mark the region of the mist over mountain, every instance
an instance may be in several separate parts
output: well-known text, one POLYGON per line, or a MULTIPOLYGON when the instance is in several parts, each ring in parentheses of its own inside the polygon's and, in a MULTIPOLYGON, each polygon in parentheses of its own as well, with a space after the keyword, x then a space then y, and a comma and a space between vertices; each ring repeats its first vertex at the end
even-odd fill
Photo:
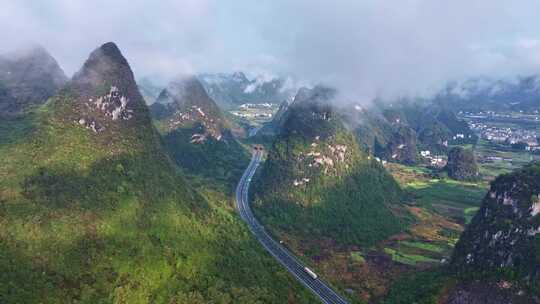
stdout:
POLYGON ((292 100, 297 89, 290 79, 259 76, 249 80, 243 72, 236 72, 231 74, 226 74, 222 73, 216 74, 202 74, 197 76, 210 96, 221 106, 226 108, 246 103, 280 103, 286 100, 292 100))
POLYGON ((4 113, 16 113, 32 105, 38 105, 43 103, 54 94, 67 82, 67 78, 57 62, 42 46, 33 46, 0 55, 0 114, 4 113))
POLYGON ((151 80, 150 78, 145 77, 143 78, 138 80, 137 83, 140 91, 147 105, 150 105, 154 103, 158 97, 163 88, 163 87, 151 80))
POLYGON ((307 91, 303 90, 288 108, 282 117, 281 123, 277 124, 278 130, 255 188, 255 211, 262 221, 280 233, 291 234, 307 242, 314 239, 330 239, 344 245, 356 244, 362 246, 369 246, 390 235, 398 232, 408 224, 400 199, 401 190, 396 182, 376 160, 361 150, 353 133, 347 129, 339 111, 330 101, 337 95, 335 89, 319 86, 307 91))
POLYGON ((538 2, 528 0, 520 4, 482 0, 472 2, 463 0, 441 3, 407 0, 395 5, 372 0, 327 2, 302 0, 292 1, 266 1, 262 4, 240 1, 232 4, 206 0, 164 1, 150 9, 142 2, 135 5, 126 0, 117 5, 111 5, 107 0, 98 1, 73 4, 65 1, 54 1, 45 10, 41 4, 28 2, 10 2, 3 7, 0 25, 11 30, 0 33, 0 50, 8 50, 27 41, 39 42, 56 56, 69 75, 75 72, 86 55, 85 51, 105 40, 113 40, 122 43, 137 75, 158 75, 171 79, 180 73, 200 74, 239 70, 256 74, 261 71, 277 75, 290 75, 296 79, 335 87, 352 102, 367 103, 376 97, 414 96, 437 92, 448 82, 483 75, 506 77, 536 74, 540 69, 537 53, 540 48, 540 35, 537 17, 533 12, 540 10, 538 2), (91 14, 94 22, 79 22, 91 14), (133 16, 138 16, 139 23, 133 23, 133 16))
POLYGON ((224 126, 224 120, 223 115, 217 105, 208 95, 198 79, 193 76, 182 76, 168 84, 166 88, 161 91, 154 104, 150 107, 154 117, 160 120, 167 120, 167 128, 172 129, 186 125, 199 124, 205 138, 210 137, 217 140, 221 140, 224 126))
POLYGON ((503 110, 526 111, 540 110, 540 76, 536 75, 531 76, 510 78, 478 77, 448 84, 445 89, 434 96, 434 100, 439 103, 454 106, 462 110, 469 111, 503 110))
POLYGON ((247 164, 248 156, 231 132, 232 125, 215 102, 206 92, 198 78, 194 76, 181 76, 172 81, 162 90, 157 99, 150 107, 154 122, 163 137, 165 145, 179 166, 183 168, 187 173, 227 183, 231 188, 241 174, 243 167, 247 164))

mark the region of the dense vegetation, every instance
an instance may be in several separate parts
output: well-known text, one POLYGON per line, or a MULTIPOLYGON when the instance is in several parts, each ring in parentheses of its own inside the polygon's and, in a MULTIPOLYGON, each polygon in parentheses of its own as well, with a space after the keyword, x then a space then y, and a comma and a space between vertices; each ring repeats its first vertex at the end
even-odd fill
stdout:
POLYGON ((241 146, 239 142, 232 138, 228 142, 211 139, 203 144, 195 145, 190 142, 193 132, 192 128, 178 128, 163 135, 164 144, 170 154, 180 167, 188 174, 195 177, 200 177, 208 183, 215 185, 224 185, 227 191, 232 191, 247 165, 249 160, 249 155, 245 148, 241 146))
POLYGON ((156 102, 150 108, 156 126, 163 137, 165 145, 176 162, 186 173, 196 178, 200 178, 213 185, 222 184, 231 192, 249 161, 249 155, 232 134, 231 129, 232 124, 206 92, 198 79, 191 77, 183 77, 172 82, 160 94, 156 102))
POLYGON ((423 150, 431 150, 432 152, 441 153, 446 151, 446 146, 445 141, 449 144, 455 144, 476 143, 477 137, 469 127, 465 121, 459 120, 453 112, 445 106, 434 104, 430 102, 425 103, 421 102, 408 102, 404 101, 397 105, 383 110, 383 115, 391 122, 406 125, 413 129, 418 135, 419 148, 423 150), (462 134, 464 138, 453 138, 457 134, 462 134))
POLYGON ((540 224, 540 219, 537 215, 540 208, 540 202, 538 196, 540 192, 540 163, 533 163, 510 174, 501 175, 492 183, 490 191, 486 196, 479 211, 458 242, 453 259, 453 263, 456 269, 490 272, 500 271, 513 273, 518 277, 526 277, 537 281, 539 277, 540 257, 538 231, 540 224))
MULTIPOLYGON (((71 118, 81 115, 79 105, 80 91, 67 89, 36 111, 23 118, 0 121, 0 269, 0 303, 311 303, 315 301, 306 289, 299 286, 254 240, 233 211, 227 197, 211 190, 192 188, 168 156, 155 129, 151 125, 148 111, 138 93, 130 96, 135 105, 133 119, 126 121, 112 121, 104 132, 95 132, 71 118)), ((122 76, 125 91, 130 91, 134 83, 127 74, 107 70, 106 83, 116 76, 122 76)), ((101 94, 89 87, 85 94, 101 94)), ((98 111, 86 114, 99 116, 98 111)))
POLYGON ((433 154, 446 154, 448 145, 465 144, 472 144, 477 141, 477 137, 470 129, 465 121, 459 120, 453 112, 439 105, 427 102, 411 102, 403 101, 398 104, 387 104, 381 103, 369 109, 357 108, 352 109, 348 107, 341 109, 345 117, 345 121, 354 132, 361 147, 366 151, 385 160, 407 164, 414 164, 421 161, 418 151, 428 150, 433 154))
POLYGON ((352 244, 369 246, 386 237, 403 229, 407 222, 400 207, 401 191, 398 185, 382 166, 361 152, 353 135, 344 128, 340 118, 333 108, 321 101, 325 99, 325 91, 315 93, 310 101, 297 103, 291 108, 280 134, 272 146, 260 177, 257 180, 254 192, 256 197, 254 204, 256 214, 263 222, 271 227, 307 239, 330 238, 341 244, 352 244))
POLYGON ((458 180, 473 180, 478 179, 479 175, 479 170, 473 150, 463 148, 458 146, 451 149, 448 154, 448 162, 445 168, 447 172, 449 177, 458 180))
POLYGON ((419 304, 435 304, 440 303, 440 299, 446 286, 453 283, 454 279, 449 274, 442 270, 438 270, 434 271, 426 271, 405 275, 394 283, 387 297, 381 302, 384 304, 408 304, 412 303, 419 304))

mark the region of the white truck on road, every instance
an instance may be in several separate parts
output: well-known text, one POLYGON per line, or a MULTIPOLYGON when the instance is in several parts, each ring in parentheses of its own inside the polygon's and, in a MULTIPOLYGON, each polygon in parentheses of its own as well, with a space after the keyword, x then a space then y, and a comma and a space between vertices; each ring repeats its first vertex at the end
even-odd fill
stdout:
POLYGON ((310 275, 313 279, 317 279, 318 277, 316 273, 307 267, 304 267, 305 272, 309 274, 307 275, 310 275))

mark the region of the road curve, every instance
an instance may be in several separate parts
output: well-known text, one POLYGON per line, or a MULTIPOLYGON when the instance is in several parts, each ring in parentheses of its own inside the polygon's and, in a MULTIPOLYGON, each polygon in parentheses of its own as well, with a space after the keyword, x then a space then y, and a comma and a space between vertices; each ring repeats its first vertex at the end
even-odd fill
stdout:
POLYGON ((257 239, 270 254, 281 264, 300 282, 309 289, 326 304, 344 304, 349 303, 330 288, 330 287, 318 278, 312 278, 305 270, 305 266, 289 251, 278 243, 268 234, 263 226, 257 221, 252 212, 249 205, 248 195, 249 185, 254 174, 261 161, 263 151, 255 150, 253 157, 248 167, 245 171, 236 189, 236 202, 239 213, 257 239))

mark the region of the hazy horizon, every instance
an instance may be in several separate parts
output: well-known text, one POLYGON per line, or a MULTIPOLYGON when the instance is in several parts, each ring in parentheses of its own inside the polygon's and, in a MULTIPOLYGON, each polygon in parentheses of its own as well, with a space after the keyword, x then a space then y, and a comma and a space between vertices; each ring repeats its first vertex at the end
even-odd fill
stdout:
POLYGON ((431 90, 449 81, 474 76, 509 77, 540 72, 540 23, 536 15, 540 8, 540 3, 529 1, 514 3, 487 0, 442 2, 437 1, 409 0, 391 4, 371 0, 354 2, 341 0, 330 3, 323 1, 246 1, 224 2, 205 0, 162 1, 158 2, 117 0, 114 5, 104 0, 89 2, 62 0, 51 0, 38 3, 34 1, 12 1, 4 4, 0 16, 0 23, 9 30, 1 33, 0 51, 5 52, 29 43, 42 44, 58 61, 69 76, 75 72, 93 49, 108 41, 117 43, 139 78, 169 79, 179 74, 189 74, 244 71, 250 75, 289 76, 303 83, 323 83, 334 86, 346 95, 359 100, 382 96, 418 94, 431 90))

